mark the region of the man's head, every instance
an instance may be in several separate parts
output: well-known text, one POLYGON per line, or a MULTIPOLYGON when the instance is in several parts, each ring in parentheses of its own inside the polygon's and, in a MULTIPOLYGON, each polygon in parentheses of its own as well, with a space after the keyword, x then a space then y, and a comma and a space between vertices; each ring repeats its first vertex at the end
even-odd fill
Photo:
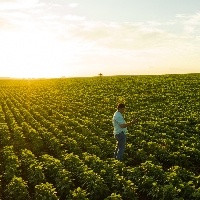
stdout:
POLYGON ((117 108, 120 113, 123 113, 125 110, 125 104, 121 103, 119 104, 118 104, 117 108))

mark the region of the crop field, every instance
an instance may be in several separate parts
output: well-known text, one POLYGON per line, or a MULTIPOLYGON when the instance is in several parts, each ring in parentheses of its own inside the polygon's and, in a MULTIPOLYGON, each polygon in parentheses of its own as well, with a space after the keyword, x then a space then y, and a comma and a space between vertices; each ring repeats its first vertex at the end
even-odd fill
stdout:
POLYGON ((0 200, 86 200, 200 200, 200 74, 186 74, 184 75, 134 76, 96 77, 86 78, 38 79, 0 79, 0 200), (113 135, 112 117, 118 103, 126 103, 125 121, 137 118, 137 123, 128 128, 126 148, 123 163, 112 158, 115 147, 115 139, 113 135))

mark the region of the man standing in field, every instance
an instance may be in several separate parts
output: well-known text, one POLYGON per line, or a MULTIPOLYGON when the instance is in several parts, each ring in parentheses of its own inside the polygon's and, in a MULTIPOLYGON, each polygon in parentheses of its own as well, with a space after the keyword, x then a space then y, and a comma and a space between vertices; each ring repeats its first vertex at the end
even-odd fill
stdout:
POLYGON ((117 111, 114 113, 112 121, 114 128, 114 136, 116 140, 116 148, 114 153, 114 157, 118 160, 122 161, 123 156, 125 149, 126 141, 126 137, 127 127, 131 125, 136 121, 134 120, 130 121, 132 122, 126 123, 122 115, 125 111, 125 104, 119 104, 117 107, 117 111))

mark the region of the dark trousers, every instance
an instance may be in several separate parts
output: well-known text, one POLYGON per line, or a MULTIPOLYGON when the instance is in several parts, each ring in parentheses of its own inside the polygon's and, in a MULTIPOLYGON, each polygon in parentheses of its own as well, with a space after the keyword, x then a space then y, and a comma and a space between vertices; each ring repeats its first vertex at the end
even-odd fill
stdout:
POLYGON ((125 150, 126 140, 126 134, 125 136, 124 132, 122 132, 120 133, 115 135, 116 142, 116 146, 114 154, 114 157, 118 160, 122 161, 123 155, 125 150))

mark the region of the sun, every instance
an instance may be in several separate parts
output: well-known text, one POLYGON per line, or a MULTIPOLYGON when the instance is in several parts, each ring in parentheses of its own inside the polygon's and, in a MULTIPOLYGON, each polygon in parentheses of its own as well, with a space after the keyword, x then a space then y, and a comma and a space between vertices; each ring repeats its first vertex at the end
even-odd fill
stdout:
POLYGON ((64 44, 59 40, 51 33, 39 31, 32 31, 20 31, 8 32, 3 35, 3 39, 0 40, 1 44, 0 53, 2 57, 1 64, 1 74, 11 77, 24 78, 42 78, 56 77, 67 76, 71 74, 72 70, 65 61, 66 60, 70 63, 74 58, 74 54, 75 50, 72 45, 68 44, 64 44))

